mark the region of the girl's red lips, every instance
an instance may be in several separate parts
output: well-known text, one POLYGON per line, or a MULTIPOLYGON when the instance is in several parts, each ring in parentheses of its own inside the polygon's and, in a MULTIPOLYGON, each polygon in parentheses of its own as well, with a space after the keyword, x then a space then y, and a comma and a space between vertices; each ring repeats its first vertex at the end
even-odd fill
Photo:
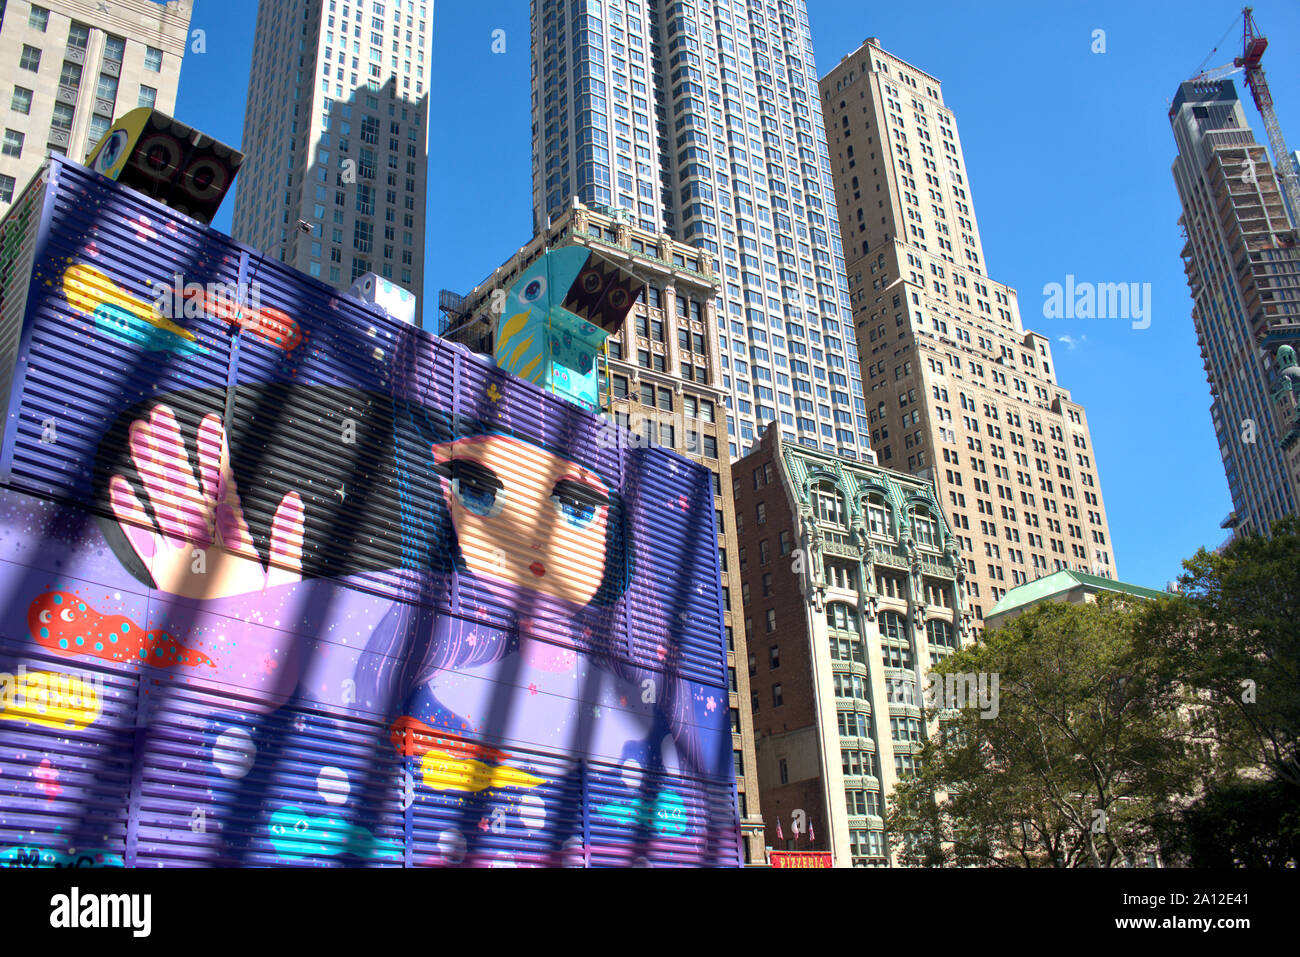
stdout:
POLYGON ((539 562, 534 562, 529 566, 530 570, 535 576, 540 577, 544 576, 545 572, 545 568, 543 564, 539 562))

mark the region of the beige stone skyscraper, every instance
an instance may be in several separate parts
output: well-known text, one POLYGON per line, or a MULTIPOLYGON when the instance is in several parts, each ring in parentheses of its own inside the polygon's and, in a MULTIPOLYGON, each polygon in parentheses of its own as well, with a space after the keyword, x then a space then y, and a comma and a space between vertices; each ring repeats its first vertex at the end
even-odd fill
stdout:
POLYGON ((417 323, 424 306, 422 298, 428 139, 428 109, 434 0, 260 0, 258 8, 242 145, 246 158, 238 179, 231 235, 344 290, 362 273, 375 272, 417 294, 417 323))
POLYGON ((152 0, 114 0, 110 4, 90 0, 46 0, 42 3, 14 0, 0 7, 0 60, 6 65, 6 82, 0 90, 0 108, 5 109, 0 147, 0 218, 50 152, 62 153, 81 163, 118 116, 140 106, 152 106, 170 115, 174 109, 182 59, 186 50, 192 4, 187 0, 159 3, 152 0))
POLYGON ((940 80, 887 53, 873 37, 822 78, 820 88, 873 448, 881 465, 933 479, 968 568, 966 608, 975 628, 1007 589, 1065 567, 1116 578, 1115 560, 1085 411, 1056 380, 1048 337, 1022 327, 1015 290, 989 278, 955 120, 943 101, 940 80))

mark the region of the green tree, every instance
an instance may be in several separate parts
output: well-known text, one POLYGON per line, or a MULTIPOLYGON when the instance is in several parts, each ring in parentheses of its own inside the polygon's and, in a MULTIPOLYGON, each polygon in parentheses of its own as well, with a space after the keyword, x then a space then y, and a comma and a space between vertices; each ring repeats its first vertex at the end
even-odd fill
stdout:
POLYGON ((1048 602, 1032 608, 1000 628, 987 631, 980 643, 946 657, 934 670, 938 675, 997 675, 997 710, 969 706, 957 712, 927 707, 927 718, 939 718, 941 730, 922 747, 918 772, 897 785, 889 824, 891 838, 904 863, 928 865, 1103 867, 1120 865, 1156 847, 1158 830, 1171 816, 1170 796, 1184 793, 1198 777, 1198 751, 1185 747, 1189 729, 1176 692, 1157 662, 1143 656, 1134 639, 1141 612, 1129 601, 1102 594, 1095 603, 1076 605, 1048 602))
POLYGON ((1143 654, 1160 663, 1168 681, 1183 692, 1186 711, 1198 737, 1210 743, 1214 773, 1204 775, 1199 795, 1177 814, 1162 837, 1168 857, 1193 867, 1293 867, 1300 857, 1300 518, 1293 516, 1274 524, 1272 537, 1242 536, 1219 555, 1202 549, 1185 562, 1178 597, 1146 608, 1137 636, 1143 654))
POLYGON ((1147 609, 1138 635, 1145 654, 1162 661, 1168 679, 1183 686, 1198 731, 1214 740, 1216 757, 1222 769, 1266 769, 1274 777, 1300 792, 1300 518, 1291 516, 1275 524, 1272 537, 1244 536, 1235 540, 1220 555, 1202 549, 1185 562, 1178 599, 1160 602, 1147 609))

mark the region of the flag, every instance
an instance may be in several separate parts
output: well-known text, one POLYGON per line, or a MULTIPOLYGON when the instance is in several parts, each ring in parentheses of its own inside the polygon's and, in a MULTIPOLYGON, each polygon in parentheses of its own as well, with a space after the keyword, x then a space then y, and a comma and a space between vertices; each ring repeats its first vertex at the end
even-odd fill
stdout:
POLYGON ((781 823, 778 816, 777 826, 777 837, 779 841, 784 841, 784 837, 782 832, 781 823))
POLYGON ((809 825, 809 838, 810 842, 815 842, 815 833, 812 822, 810 820, 809 825))

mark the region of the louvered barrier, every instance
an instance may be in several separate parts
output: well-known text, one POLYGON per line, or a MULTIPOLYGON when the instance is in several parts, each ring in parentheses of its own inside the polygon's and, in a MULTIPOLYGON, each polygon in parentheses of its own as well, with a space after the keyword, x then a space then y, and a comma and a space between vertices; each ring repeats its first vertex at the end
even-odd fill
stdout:
POLYGON ((0 383, 9 382, 0 478, 0 863, 8 866, 736 866, 740 859, 710 473, 670 451, 641 447, 630 435, 475 356, 389 316, 61 157, 54 157, 0 228, 0 383))

